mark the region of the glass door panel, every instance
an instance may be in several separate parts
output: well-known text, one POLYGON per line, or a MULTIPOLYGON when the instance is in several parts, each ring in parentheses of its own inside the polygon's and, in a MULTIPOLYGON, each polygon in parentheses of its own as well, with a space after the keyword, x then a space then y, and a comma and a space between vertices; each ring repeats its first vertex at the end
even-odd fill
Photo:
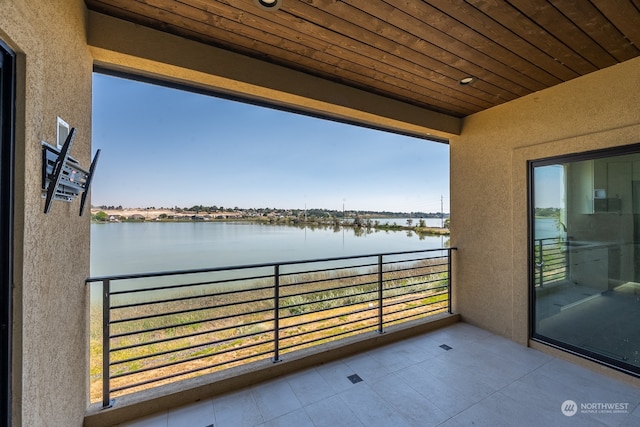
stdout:
POLYGON ((634 374, 640 374, 640 156, 637 145, 610 151, 596 152, 531 163, 531 252, 532 332, 533 338, 558 346, 634 374))

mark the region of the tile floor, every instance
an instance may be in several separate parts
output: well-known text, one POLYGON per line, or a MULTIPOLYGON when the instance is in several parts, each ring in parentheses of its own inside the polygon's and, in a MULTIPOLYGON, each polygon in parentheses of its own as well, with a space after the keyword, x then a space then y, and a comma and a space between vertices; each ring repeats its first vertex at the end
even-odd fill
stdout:
POLYGON ((427 426, 455 427, 460 426, 640 426, 640 389, 598 374, 532 349, 520 346, 510 341, 464 323, 458 324, 338 361, 325 364, 248 388, 124 424, 119 427, 250 427, 254 426, 331 427, 380 426, 384 427, 427 426), (567 400, 575 402, 575 414, 567 417, 561 410, 567 400), (608 411, 600 407, 605 404, 616 404, 619 409, 608 411), (440 345, 450 346, 448 351, 440 345))

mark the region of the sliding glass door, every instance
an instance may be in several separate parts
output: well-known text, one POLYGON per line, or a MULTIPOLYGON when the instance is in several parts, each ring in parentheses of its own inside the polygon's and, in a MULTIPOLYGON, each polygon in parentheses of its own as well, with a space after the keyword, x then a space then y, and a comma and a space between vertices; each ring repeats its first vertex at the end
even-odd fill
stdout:
POLYGON ((530 162, 531 285, 532 337, 539 340, 636 375, 640 375, 640 146, 635 145, 615 149, 530 162))

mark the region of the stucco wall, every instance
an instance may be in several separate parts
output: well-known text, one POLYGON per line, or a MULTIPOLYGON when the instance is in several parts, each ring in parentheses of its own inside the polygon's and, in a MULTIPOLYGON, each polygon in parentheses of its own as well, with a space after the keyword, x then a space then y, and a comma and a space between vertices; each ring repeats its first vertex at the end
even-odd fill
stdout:
POLYGON ((640 57, 632 60, 537 93, 469 117, 464 121, 461 136, 451 138, 451 209, 452 245, 457 246, 454 304, 454 311, 461 314, 464 320, 525 344, 528 336, 527 219, 527 160, 640 142, 640 57))
POLYGON ((37 0, 0 0, 0 38, 18 53, 15 194, 15 263, 13 371, 13 424, 28 426, 80 426, 87 406, 87 300, 84 280, 89 274, 89 214, 78 217, 79 201, 71 203, 55 202, 49 214, 43 214, 44 201, 41 197, 41 140, 55 144, 57 115, 79 130, 71 154, 83 164, 88 165, 90 156, 91 116, 91 82, 92 60, 86 44, 86 9, 82 0, 47 1, 37 0))

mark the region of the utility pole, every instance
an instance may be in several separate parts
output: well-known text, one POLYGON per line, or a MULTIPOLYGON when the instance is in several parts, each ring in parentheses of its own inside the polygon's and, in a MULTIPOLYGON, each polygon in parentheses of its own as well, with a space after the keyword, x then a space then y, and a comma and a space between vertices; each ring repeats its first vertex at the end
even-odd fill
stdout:
POLYGON ((444 219, 443 202, 443 195, 441 195, 441 228, 444 228, 444 219))

